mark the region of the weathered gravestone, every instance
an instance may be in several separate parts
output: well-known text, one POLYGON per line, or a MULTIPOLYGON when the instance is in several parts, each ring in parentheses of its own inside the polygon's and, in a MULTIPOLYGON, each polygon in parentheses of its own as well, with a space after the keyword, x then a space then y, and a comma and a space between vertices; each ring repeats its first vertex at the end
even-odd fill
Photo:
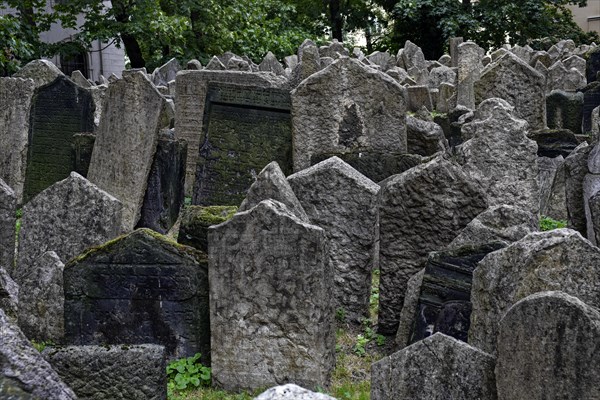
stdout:
POLYGON ((87 177, 88 172, 96 136, 92 133, 78 133, 73 136, 74 165, 74 171, 84 177, 87 177))
POLYGON ((380 333, 391 335, 396 333, 408 279, 422 268, 430 251, 440 250, 450 243, 471 220, 487 208, 485 195, 481 188, 467 176, 460 166, 439 156, 428 163, 419 165, 403 173, 389 178, 381 186, 379 203, 380 233, 380 307, 378 325, 380 333))
POLYGON ((582 89, 583 94, 584 98, 583 111, 583 115, 582 130, 584 134, 591 132, 592 128, 592 112, 596 107, 600 106, 600 82, 594 81, 582 89))
POLYGON ((287 175, 292 172, 292 135, 289 91, 282 89, 242 86, 211 81, 207 86, 202 142, 199 152, 192 204, 203 205, 239 205, 244 198, 256 175, 271 161, 276 161, 287 175))
POLYGON ((554 90, 560 90, 568 92, 574 92, 586 86, 586 81, 584 75, 574 68, 568 69, 562 62, 558 61, 548 69, 546 76, 546 91, 549 93, 554 90))
POLYGON ((499 59, 485 68, 481 75, 480 79, 475 85, 475 96, 477 104, 491 98, 502 98, 515 107, 515 116, 528 122, 530 130, 545 129, 546 123, 545 77, 512 53, 507 53, 499 59))
POLYGON ((430 337, 403 349, 373 364, 371 370, 371 400, 413 399, 444 400, 470 400, 477 399, 496 400, 496 394, 494 370, 495 361, 492 356, 476 348, 441 333, 437 333, 430 337))
POLYGON ((65 300, 65 337, 67 343, 79 345, 94 344, 136 344, 153 343, 165 346, 169 359, 187 357, 199 351, 205 364, 210 358, 207 260, 204 254, 186 246, 179 245, 148 229, 140 229, 88 251, 66 264, 64 272, 65 300))
MULTIPOLYGON (((462 43, 457 46, 456 59, 458 70, 457 74, 456 99, 456 104, 471 109, 475 109, 476 104, 475 99, 474 85, 480 78, 483 67, 481 61, 485 53, 483 49, 473 42, 468 42, 462 43)), ((454 63, 455 56, 453 54, 453 67, 454 63)))
POLYGON ((553 158, 545 157, 538 157, 538 167, 539 171, 538 176, 539 196, 540 204, 540 215, 548 216, 544 211, 548 209, 548 204, 555 178, 558 170, 564 163, 564 158, 561 156, 553 158))
POLYGON ((47 321, 42 324, 34 323, 22 327, 28 336, 33 335, 38 340, 57 339, 51 337, 62 332, 62 322, 53 317, 54 313, 62 312, 62 264, 89 247, 98 245, 119 235, 122 231, 121 225, 122 205, 118 200, 100 189, 79 175, 73 172, 70 177, 54 184, 42 192, 23 207, 23 214, 19 236, 19 248, 16 267, 11 275, 21 287, 20 302, 27 313, 21 318, 34 321, 38 318, 47 321), (42 299, 51 299, 53 306, 60 307, 60 310, 51 310, 39 305, 45 300, 38 298, 40 290, 48 296, 42 299), (45 252, 55 252, 56 261, 39 259, 45 252), (61 287, 55 290, 48 287, 39 287, 40 280, 45 280, 47 284, 55 284, 61 287), (50 332, 47 338, 44 332, 50 332), (41 327, 47 325, 49 330, 41 327), (51 328, 55 323, 57 329, 51 328))
POLYGON ((469 343, 491 354, 496 354, 496 344, 498 332, 498 324, 503 316, 513 304, 531 294, 548 290, 559 290, 578 297, 592 306, 600 306, 600 294, 597 289, 600 282, 600 250, 585 239, 578 232, 568 229, 558 229, 552 231, 533 233, 505 248, 490 254, 483 259, 474 273, 471 298, 473 307, 469 335, 469 343))
POLYGON ((2 309, 9 318, 16 322, 18 319, 18 295, 19 287, 10 276, 6 269, 0 267, 0 309, 2 309))
POLYGON ((181 70, 181 66, 176 58, 172 58, 164 64, 154 70, 151 77, 154 85, 159 86, 167 86, 169 82, 176 79, 176 75, 179 70, 181 70))
POLYGON ((26 175, 24 186, 23 201, 28 201, 52 184, 68 177, 74 169, 73 144, 73 135, 82 132, 91 132, 94 128, 93 114, 94 108, 92 97, 89 91, 77 85, 65 77, 58 77, 54 82, 38 89, 32 100, 29 129, 29 143, 27 152, 26 175))
POLYGON ((291 384, 286 384, 270 388, 262 393, 253 400, 336 400, 332 397, 323 393, 315 392, 305 389, 297 385, 291 384))
POLYGON ((178 243, 193 247, 205 253, 208 253, 208 228, 212 225, 217 225, 230 219, 237 211, 239 207, 231 206, 189 206, 182 209, 180 227, 178 237, 178 243))
POLYGON ((407 133, 407 149, 408 153, 424 156, 430 156, 441 151, 445 151, 448 147, 448 142, 441 127, 436 122, 420 119, 409 115, 406 117, 407 133))
POLYGON ((587 83, 591 83, 597 80, 597 75, 600 70, 600 47, 597 47, 589 53, 586 63, 586 73, 587 83))
POLYGON ((573 132, 567 129, 545 129, 527 133, 528 137, 536 142, 538 146, 537 153, 538 157, 552 158, 556 158, 560 156, 564 158, 568 157, 575 148, 579 145, 579 141, 573 132))
POLYGON ((335 337, 331 290, 333 283, 333 270, 328 261, 325 233, 323 229, 303 222, 293 215, 281 202, 266 200, 248 211, 236 214, 230 221, 209 228, 210 322, 211 326, 212 372, 213 385, 228 390, 254 389, 276 385, 284 381, 297 384, 310 389, 327 386, 335 363, 335 337))
POLYGON ((599 310, 564 292, 551 291, 534 294, 523 299, 510 308, 500 322, 496 376, 499 400, 562 399, 600 399, 600 314, 599 310))
POLYGON ((0 121, 3 121, 0 125, 0 178, 14 190, 18 204, 22 204, 26 168, 29 126, 30 122, 29 117, 30 109, 34 91, 34 82, 30 79, 22 79, 1 77, 0 82, 0 121))
POLYGON ((184 203, 185 166, 187 151, 187 143, 168 134, 159 136, 157 148, 148 178, 147 187, 137 228, 146 227, 163 234, 168 232, 178 219, 180 210, 184 203))
POLYGON ((0 178, 0 267, 8 271, 12 271, 15 257, 15 241, 16 219, 16 213, 17 199, 14 191, 0 178))
POLYGON ((28 78, 33 79, 35 88, 38 88, 49 84, 59 77, 64 77, 64 74, 51 62, 47 60, 40 59, 31 61, 14 74, 11 76, 14 78, 22 78, 26 79, 28 78))
POLYGON ((80 400, 97 398, 120 400, 145 399, 152 400, 162 400, 167 398, 166 354, 163 346, 148 344, 141 345, 120 345, 47 347, 42 354, 52 367, 69 387, 74 391, 80 400))
POLYGON ((350 321, 359 323, 369 315, 369 298, 371 291, 371 272, 374 267, 377 235, 377 195, 380 187, 337 157, 333 157, 320 163, 289 176, 288 180, 312 223, 324 229, 329 242, 329 259, 334 271, 334 285, 331 290, 336 310, 342 310, 350 321))
POLYGON ((580 145, 566 158, 564 163, 565 171, 565 190, 566 204, 568 219, 568 227, 577 230, 583 235, 587 234, 583 192, 583 185, 584 179, 588 171, 588 157, 593 147, 584 142, 580 145))
POLYGON ((573 93, 569 93, 559 90, 553 90, 546 98, 547 123, 549 128, 554 129, 569 129, 575 134, 581 134, 584 98, 583 93, 579 92, 573 93))
POLYGON ((4 311, 0 309, 0 387, 2 380, 10 382, 23 391, 31 395, 31 398, 40 399, 73 400, 77 398, 71 389, 63 383, 58 375, 31 344, 17 326, 9 320, 4 311))
POLYGON ((204 127, 205 101, 207 93, 207 87, 209 82, 231 83, 241 85, 269 88, 282 87, 287 80, 270 73, 255 73, 211 70, 208 65, 204 71, 182 71, 177 74, 176 80, 177 92, 175 98, 175 128, 178 138, 188 141, 188 153, 186 165, 186 196, 192 196, 199 155, 199 150, 203 142, 204 134, 204 127))
POLYGON ((496 205, 507 204, 517 206, 536 215, 539 209, 539 190, 537 180, 537 144, 526 136, 527 123, 523 120, 517 118, 513 112, 513 107, 505 101, 497 98, 486 100, 479 105, 472 122, 463 125, 462 130, 463 138, 469 138, 456 149, 458 161, 468 176, 481 184, 488 198, 489 205, 496 205))
POLYGON ((123 227, 127 230, 133 229, 139 219, 147 186, 147 182, 157 145, 164 99, 141 70, 130 70, 123 74, 123 78, 113 83, 109 87, 102 120, 98 129, 88 173, 88 179, 120 200, 124 206, 122 221, 123 227))
POLYGON ((294 170, 298 171, 311 166, 311 159, 314 155, 323 153, 336 154, 368 152, 391 153, 406 153, 406 125, 405 121, 406 105, 404 97, 405 90, 392 78, 383 73, 367 67, 358 60, 342 57, 326 68, 303 81, 292 93, 292 106, 294 157, 294 170))
POLYGON ((477 267, 477 263, 489 253, 505 246, 503 242, 492 242, 487 244, 472 246, 468 245, 443 251, 430 253, 423 271, 414 276, 409 284, 401 314, 399 328, 396 337, 396 345, 400 349, 426 338, 437 332, 450 336, 466 343, 470 324, 471 306, 470 297, 473 270, 477 267))
POLYGON ((556 220, 568 221, 566 182, 566 172, 565 162, 563 161, 556 170, 548 198, 545 208, 540 207, 540 214, 547 216, 556 220))

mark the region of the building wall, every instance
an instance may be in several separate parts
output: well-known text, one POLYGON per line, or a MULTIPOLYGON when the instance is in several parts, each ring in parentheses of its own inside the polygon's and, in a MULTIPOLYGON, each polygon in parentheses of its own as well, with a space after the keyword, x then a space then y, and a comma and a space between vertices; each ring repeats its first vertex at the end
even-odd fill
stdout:
POLYGON ((577 24, 586 32, 593 31, 600 33, 600 0, 588 0, 586 7, 578 7, 577 5, 573 5, 567 6, 573 13, 574 19, 577 24))

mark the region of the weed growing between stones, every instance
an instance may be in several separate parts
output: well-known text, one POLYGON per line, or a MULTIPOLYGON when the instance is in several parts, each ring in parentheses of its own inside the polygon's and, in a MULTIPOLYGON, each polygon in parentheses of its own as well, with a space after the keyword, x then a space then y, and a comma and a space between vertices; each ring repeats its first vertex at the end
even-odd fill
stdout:
POLYGON ((542 231, 546 231, 563 228, 566 228, 567 224, 567 221, 559 220, 555 220, 551 218, 546 216, 542 216, 540 219, 540 230, 542 231))
POLYGON ((201 354, 197 352, 194 356, 172 361, 167 367, 167 374, 168 382, 167 387, 169 398, 172 398, 175 393, 201 387, 206 387, 210 386, 211 380, 211 369, 201 364, 200 361, 201 354))

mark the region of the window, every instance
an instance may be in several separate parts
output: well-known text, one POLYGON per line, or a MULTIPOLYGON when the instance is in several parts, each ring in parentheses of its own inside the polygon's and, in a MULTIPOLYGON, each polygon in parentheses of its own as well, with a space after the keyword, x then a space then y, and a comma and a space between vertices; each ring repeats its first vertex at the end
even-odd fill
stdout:
POLYGON ((76 70, 80 70, 84 77, 89 78, 88 72, 87 57, 86 52, 81 52, 74 55, 61 55, 60 60, 61 70, 65 75, 69 76, 76 70))

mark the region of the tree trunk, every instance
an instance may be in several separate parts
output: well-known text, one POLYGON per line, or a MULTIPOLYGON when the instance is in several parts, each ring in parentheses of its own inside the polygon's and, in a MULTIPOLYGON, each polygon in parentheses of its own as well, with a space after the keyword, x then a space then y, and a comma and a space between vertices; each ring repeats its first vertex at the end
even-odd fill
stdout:
POLYGON ((329 9, 330 19, 332 34, 332 38, 336 39, 340 42, 344 41, 343 40, 343 21, 340 8, 340 0, 329 0, 329 9))
MULTIPOLYGON (((146 66, 139 43, 135 35, 121 32, 120 36, 131 64, 131 68, 142 68, 146 66)), ((114 12, 115 20, 123 25, 129 24, 129 13, 124 1, 125 0, 112 0, 112 5, 114 12)))
POLYGON ((371 54, 373 51, 372 39, 371 28, 372 27, 368 26, 365 29, 365 36, 366 42, 367 54, 371 54))

